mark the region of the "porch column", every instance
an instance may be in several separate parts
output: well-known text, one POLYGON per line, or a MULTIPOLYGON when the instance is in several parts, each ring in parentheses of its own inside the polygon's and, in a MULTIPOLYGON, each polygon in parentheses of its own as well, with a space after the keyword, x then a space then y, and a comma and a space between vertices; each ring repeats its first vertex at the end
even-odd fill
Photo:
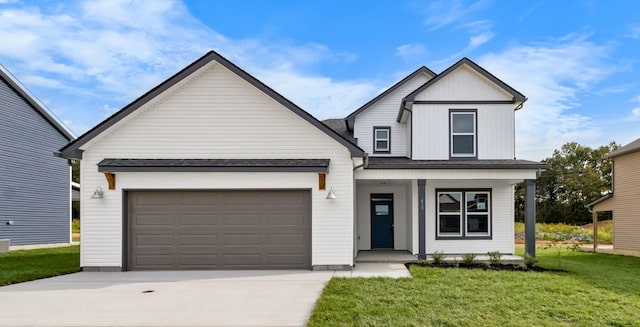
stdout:
POLYGON ((426 260, 427 257, 426 252, 426 245, 425 228, 426 224, 425 222, 426 218, 425 203, 425 194, 426 180, 424 179, 417 180, 418 190, 418 200, 419 204, 418 209, 418 231, 419 229, 418 237, 419 241, 418 254, 418 260, 426 260))
POLYGON ((535 224, 536 216, 535 205, 536 207, 535 199, 535 195, 536 189, 535 185, 535 180, 525 180, 525 253, 529 254, 530 256, 535 257, 536 253, 536 248, 535 244, 536 238, 535 224))

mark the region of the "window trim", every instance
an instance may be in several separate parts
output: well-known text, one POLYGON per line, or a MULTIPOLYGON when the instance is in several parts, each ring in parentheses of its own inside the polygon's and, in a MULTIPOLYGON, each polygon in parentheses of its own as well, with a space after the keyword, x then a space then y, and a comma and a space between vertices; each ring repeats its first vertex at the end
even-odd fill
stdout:
POLYGON ((493 228, 493 205, 492 188, 462 188, 448 189, 444 188, 435 190, 435 232, 436 240, 459 240, 463 239, 484 240, 491 240, 493 235, 492 226, 493 228), (440 216, 439 195, 443 193, 461 193, 461 199, 465 204, 460 203, 461 209, 460 214, 460 233, 454 235, 445 233, 441 234, 439 229, 440 225, 440 216), (489 207, 486 214, 488 215, 488 230, 487 234, 468 233, 468 226, 466 200, 467 193, 484 193, 488 194, 488 203, 489 207))
POLYGON ((391 153, 391 127, 389 126, 374 126, 373 129, 373 152, 376 153, 391 153), (380 130, 388 132, 387 133, 387 138, 386 140, 382 139, 379 140, 377 137, 377 131, 382 131, 380 130), (386 141, 387 143, 387 148, 385 149, 379 150, 377 147, 377 142, 379 141, 386 141))
POLYGON ((450 159, 478 159, 478 128, 477 109, 449 109, 449 155, 450 159), (474 133, 453 133, 453 116, 457 114, 469 114, 473 115, 473 121, 474 133), (454 154, 453 151, 454 150, 453 143, 454 135, 472 135, 474 139, 473 140, 473 154, 454 154))

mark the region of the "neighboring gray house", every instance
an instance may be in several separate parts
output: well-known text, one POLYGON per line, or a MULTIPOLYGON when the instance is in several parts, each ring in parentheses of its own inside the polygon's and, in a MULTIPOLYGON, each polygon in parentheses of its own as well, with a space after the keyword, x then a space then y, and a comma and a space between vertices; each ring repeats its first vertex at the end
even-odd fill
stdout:
POLYGON ((70 204, 71 200, 70 177, 70 166, 68 160, 54 156, 54 152, 75 137, 53 117, 46 110, 4 67, 0 64, 0 239, 11 239, 11 245, 23 245, 53 243, 70 243, 70 204))

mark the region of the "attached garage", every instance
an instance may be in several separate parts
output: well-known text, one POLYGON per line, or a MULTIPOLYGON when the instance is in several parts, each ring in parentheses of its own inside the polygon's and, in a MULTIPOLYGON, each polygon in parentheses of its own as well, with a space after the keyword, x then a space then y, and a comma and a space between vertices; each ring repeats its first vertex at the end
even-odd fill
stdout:
POLYGON ((161 191, 127 191, 127 223, 126 254, 127 270, 189 270, 212 269, 311 269, 311 190, 223 190, 185 191, 165 190, 161 191))

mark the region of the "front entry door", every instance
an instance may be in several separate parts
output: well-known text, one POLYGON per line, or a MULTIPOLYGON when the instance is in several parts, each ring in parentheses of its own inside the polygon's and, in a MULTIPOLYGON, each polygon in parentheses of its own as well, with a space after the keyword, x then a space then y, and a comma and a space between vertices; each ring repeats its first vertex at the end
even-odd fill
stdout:
POLYGON ((393 226, 393 194, 371 194, 371 248, 384 248, 393 249, 394 245, 393 226))

